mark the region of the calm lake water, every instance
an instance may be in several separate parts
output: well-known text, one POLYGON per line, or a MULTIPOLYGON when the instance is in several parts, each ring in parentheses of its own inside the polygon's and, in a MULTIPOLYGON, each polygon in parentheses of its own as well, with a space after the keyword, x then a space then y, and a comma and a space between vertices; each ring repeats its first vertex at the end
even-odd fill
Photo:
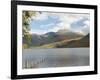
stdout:
POLYGON ((22 61, 23 65, 22 63, 23 68, 40 68, 55 67, 60 67, 75 66, 85 66, 89 65, 89 54, 90 56, 89 52, 89 48, 59 48, 57 49, 23 49, 22 57, 22 61))

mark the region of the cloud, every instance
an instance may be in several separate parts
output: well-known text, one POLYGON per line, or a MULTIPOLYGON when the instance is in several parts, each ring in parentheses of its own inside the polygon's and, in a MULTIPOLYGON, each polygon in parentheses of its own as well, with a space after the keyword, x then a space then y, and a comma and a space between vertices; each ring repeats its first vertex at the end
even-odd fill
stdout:
POLYGON ((77 21, 72 23, 71 26, 73 31, 78 32, 80 32, 84 34, 88 34, 89 32, 90 27, 89 23, 89 19, 87 18, 82 17, 82 19, 77 20, 77 21))
POLYGON ((44 12, 42 14, 38 12, 37 11, 36 16, 33 16, 33 20, 45 20, 49 17, 48 16, 46 12, 44 12))
POLYGON ((90 31, 90 27, 89 23, 90 25, 89 21, 90 20, 83 22, 86 24, 83 28, 82 31, 84 34, 88 34, 90 31))
POLYGON ((51 24, 41 25, 40 24, 40 28, 42 28, 42 29, 46 27, 52 26, 56 26, 55 25, 54 23, 49 23, 51 24))
POLYGON ((33 27, 34 31, 35 32, 40 33, 44 33, 52 31, 55 32, 59 30, 60 29, 68 29, 73 31, 77 31, 81 33, 88 33, 89 31, 89 18, 89 14, 83 14, 69 13, 56 13, 46 12, 42 12, 41 15, 38 11, 36 16, 34 16, 34 20, 38 21, 36 22, 41 21, 41 24, 38 26, 41 28, 37 28, 37 29, 36 31, 33 27), (88 20, 87 20, 83 22, 80 21, 81 20, 84 18, 87 18, 88 20), (42 21, 48 22, 46 23, 48 24, 43 24, 42 21), (74 26, 74 27, 72 27, 72 22, 74 26), (54 21, 50 21, 50 19, 52 20, 54 21), (78 28, 74 28, 76 26, 78 28), (79 20, 80 22, 78 22, 79 20), (56 22, 57 21, 59 22, 56 22))
MULTIPOLYGON (((58 24, 57 25, 58 27, 62 29, 67 29, 72 30, 71 24, 74 22, 75 22, 83 18, 84 17, 88 17, 88 15, 80 14, 76 14, 72 13, 74 14, 66 13, 59 13, 55 14, 55 15, 59 16, 59 20, 62 21, 58 24)), ((55 28, 54 27, 54 29, 55 29, 55 28)))

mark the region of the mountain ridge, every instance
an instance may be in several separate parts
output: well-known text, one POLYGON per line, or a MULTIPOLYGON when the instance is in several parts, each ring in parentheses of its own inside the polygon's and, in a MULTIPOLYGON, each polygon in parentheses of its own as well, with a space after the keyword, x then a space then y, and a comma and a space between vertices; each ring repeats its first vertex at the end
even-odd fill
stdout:
POLYGON ((55 32, 50 32, 40 35, 36 34, 32 34, 32 38, 31 43, 32 46, 40 46, 46 44, 60 41, 64 40, 75 39, 73 38, 83 37, 83 35, 75 33, 76 32, 72 32, 67 30, 60 30, 60 33, 59 31, 55 32))

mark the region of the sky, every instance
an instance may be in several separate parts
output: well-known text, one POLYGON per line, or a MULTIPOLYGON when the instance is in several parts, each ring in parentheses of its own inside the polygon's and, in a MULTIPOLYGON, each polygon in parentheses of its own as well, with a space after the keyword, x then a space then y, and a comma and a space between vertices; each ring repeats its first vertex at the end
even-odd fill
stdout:
POLYGON ((56 32, 61 29, 65 29, 71 31, 80 33, 84 34, 88 34, 89 32, 89 26, 90 28, 89 21, 90 21, 89 18, 89 14, 75 13, 66 13, 68 12, 64 13, 49 12, 40 12, 42 13, 36 12, 36 16, 31 17, 33 18, 30 24, 30 29, 31 27, 30 33, 40 34, 44 34, 48 32, 56 32))

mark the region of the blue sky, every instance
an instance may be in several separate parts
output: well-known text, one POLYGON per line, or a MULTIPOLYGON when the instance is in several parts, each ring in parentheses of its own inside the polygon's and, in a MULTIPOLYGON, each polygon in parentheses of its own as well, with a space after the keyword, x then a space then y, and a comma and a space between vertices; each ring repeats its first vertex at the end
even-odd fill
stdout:
POLYGON ((30 25, 31 29, 33 30, 46 31, 55 27, 55 25, 56 27, 59 22, 60 24, 60 21, 58 17, 54 18, 56 17, 48 16, 49 17, 43 20, 33 20, 30 25))
MULTIPOLYGON (((83 18, 71 23, 71 27, 73 30, 74 31, 81 31, 82 29, 85 30, 82 28, 87 27, 86 29, 88 30, 89 28, 89 25, 85 23, 85 21, 89 21, 89 19, 88 18, 84 18, 83 16, 83 18)), ((88 32, 89 32, 90 31, 88 31, 88 32)))
POLYGON ((48 32, 56 32, 60 29, 65 29, 70 30, 76 32, 82 33, 85 34, 89 33, 89 14, 76 14, 72 13, 74 14, 64 13, 55 13, 45 12, 41 12, 41 14, 37 14, 34 18, 33 16, 33 19, 30 24, 31 31, 29 32, 39 34, 44 34, 48 32))

